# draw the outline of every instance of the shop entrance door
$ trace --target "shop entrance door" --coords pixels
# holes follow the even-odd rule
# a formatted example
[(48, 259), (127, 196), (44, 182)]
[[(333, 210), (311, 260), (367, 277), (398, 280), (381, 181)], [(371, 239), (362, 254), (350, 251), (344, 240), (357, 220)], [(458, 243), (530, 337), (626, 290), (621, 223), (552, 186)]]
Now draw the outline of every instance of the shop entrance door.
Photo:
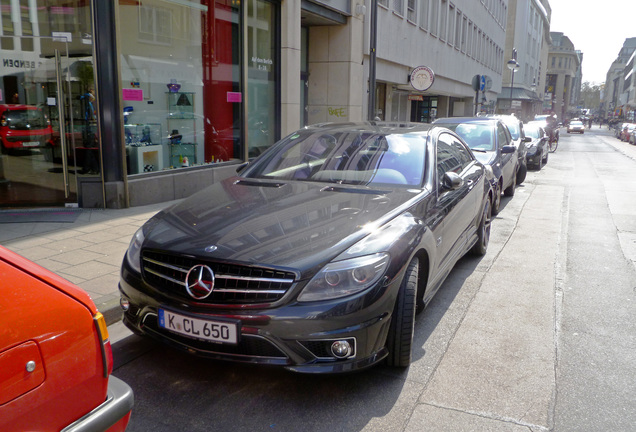
[(2, 63), (0, 90), (0, 207), (57, 206), (74, 206), (78, 203), (77, 184), (77, 175), (99, 175), (99, 150), (94, 95), (92, 57), (69, 57), (69, 44), (64, 34), (57, 37), (33, 37), (32, 50), (25, 52), (14, 52), (10, 60), (5, 59)]

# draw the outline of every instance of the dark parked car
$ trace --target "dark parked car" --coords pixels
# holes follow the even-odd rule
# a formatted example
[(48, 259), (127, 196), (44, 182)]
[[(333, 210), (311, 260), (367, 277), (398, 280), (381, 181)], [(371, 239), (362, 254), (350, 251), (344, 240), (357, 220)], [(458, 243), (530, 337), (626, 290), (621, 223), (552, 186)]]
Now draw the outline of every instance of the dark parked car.
[(498, 214), (500, 205), (502, 191), (506, 196), (514, 196), (517, 179), (517, 174), (519, 167), (516, 147), (512, 143), (512, 138), (508, 129), (500, 119), (483, 117), (453, 117), (437, 119), (432, 124), (450, 129), (455, 132), (466, 142), (480, 162), (490, 167), (493, 173), (493, 188), (495, 197), (492, 207), (493, 214)]
[(519, 163), (519, 167), (517, 173), (516, 184), (522, 184), (526, 177), (527, 173), (527, 150), (526, 143), (530, 141), (530, 138), (525, 135), (523, 122), (517, 117), (513, 115), (495, 115), (494, 117), (501, 119), (508, 128), (512, 137), (512, 144), (517, 147), (517, 155)]
[(532, 140), (527, 143), (527, 164), (535, 167), (540, 170), (544, 164), (546, 164), (548, 160), (548, 136), (543, 128), (538, 122), (530, 122), (524, 126), (526, 136)]
[(120, 286), (125, 324), (136, 332), (197, 355), (242, 362), (279, 365), (298, 372), (326, 373), (356, 371), (385, 360), (392, 366), (405, 367), (410, 364), (415, 315), (431, 299), (459, 258), (470, 251), (484, 255), (489, 241), (492, 194), (486, 168), (474, 158), (469, 148), (450, 130), (421, 124), (349, 123), (310, 127), (297, 131), (272, 146), (236, 175), (213, 185), (151, 218), (134, 236), (122, 266)]
[(127, 427), (133, 405), (133, 393), (128, 385), (111, 375), (113, 367), (112, 351), (105, 319), (86, 292), (62, 278), (5, 248), (0, 247), (0, 329), (0, 430), (4, 432), (22, 432), (27, 431), (122, 432)]

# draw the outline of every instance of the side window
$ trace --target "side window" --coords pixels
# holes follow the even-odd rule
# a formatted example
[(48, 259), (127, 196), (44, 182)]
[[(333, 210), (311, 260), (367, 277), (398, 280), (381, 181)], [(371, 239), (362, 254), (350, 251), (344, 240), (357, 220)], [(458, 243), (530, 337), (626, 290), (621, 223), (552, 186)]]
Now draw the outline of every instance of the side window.
[(506, 145), (510, 144), (512, 140), (512, 138), (508, 129), (504, 125), (500, 124), (499, 123), (497, 128), (498, 138), (498, 144), (499, 148), (501, 148)]
[(450, 137), (452, 138), (452, 145), (457, 153), (461, 163), (462, 169), (466, 168), (473, 160), (472, 152), (459, 140), (454, 137)]
[(436, 161), (439, 178), (445, 173), (451, 171), (459, 174), (462, 169), (461, 161), (452, 143), (452, 137), (448, 134), (440, 134), (437, 145), (437, 161)]
[(436, 158), (437, 184), (440, 185), (443, 177), (446, 172), (452, 172), (460, 174), (466, 166), (473, 161), (470, 151), (458, 140), (453, 136), (447, 133), (443, 133), (439, 135), (436, 151)]

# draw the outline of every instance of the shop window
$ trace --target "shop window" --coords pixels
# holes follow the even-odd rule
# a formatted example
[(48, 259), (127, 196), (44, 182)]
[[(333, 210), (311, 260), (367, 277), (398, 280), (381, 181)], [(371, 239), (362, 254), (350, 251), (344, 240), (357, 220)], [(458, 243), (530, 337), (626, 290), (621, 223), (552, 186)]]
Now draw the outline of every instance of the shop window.
[(120, 54), (125, 146), (128, 174), (140, 174), (228, 161), (243, 158), (240, 143), (242, 96), (240, 82), (239, 54), (240, 50), (239, 7), (234, 2), (205, 0), (182, 2), (167, 2), (160, 0), (145, 0), (141, 3), (120, 0), (119, 12), (121, 49)]
[(248, 54), (247, 58), (248, 66), (248, 110), (247, 114), (248, 142), (248, 157), (257, 156), (274, 143), (279, 135), (277, 122), (279, 93), (277, 83), (277, 72), (279, 68), (278, 50), (276, 42), (276, 25), (277, 8), (274, 3), (263, 0), (248, 0), (247, 5)]
[(391, 117), (391, 121), (408, 121), (407, 113), (408, 109), (408, 92), (394, 92), (392, 96)]

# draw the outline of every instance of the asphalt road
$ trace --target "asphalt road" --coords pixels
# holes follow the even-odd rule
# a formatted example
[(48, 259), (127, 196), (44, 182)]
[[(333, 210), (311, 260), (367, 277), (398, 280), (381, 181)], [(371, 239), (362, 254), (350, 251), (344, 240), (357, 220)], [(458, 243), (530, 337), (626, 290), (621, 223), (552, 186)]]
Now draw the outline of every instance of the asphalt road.
[(562, 130), (560, 146), (541, 171), (530, 171), (513, 198), (502, 198), (502, 210), (493, 223), (489, 251), (482, 259), (467, 257), (461, 260), (427, 309), (417, 317), (412, 366), (406, 370), (395, 370), (382, 365), (357, 374), (332, 376), (298, 375), (278, 369), (203, 360), (133, 336), (120, 324), (110, 326), (116, 366), (114, 374), (129, 383), (135, 392), (135, 405), (128, 431), (572, 431), (634, 431), (636, 419), (636, 197), (636, 147), (618, 141), (606, 129), (570, 136)]

